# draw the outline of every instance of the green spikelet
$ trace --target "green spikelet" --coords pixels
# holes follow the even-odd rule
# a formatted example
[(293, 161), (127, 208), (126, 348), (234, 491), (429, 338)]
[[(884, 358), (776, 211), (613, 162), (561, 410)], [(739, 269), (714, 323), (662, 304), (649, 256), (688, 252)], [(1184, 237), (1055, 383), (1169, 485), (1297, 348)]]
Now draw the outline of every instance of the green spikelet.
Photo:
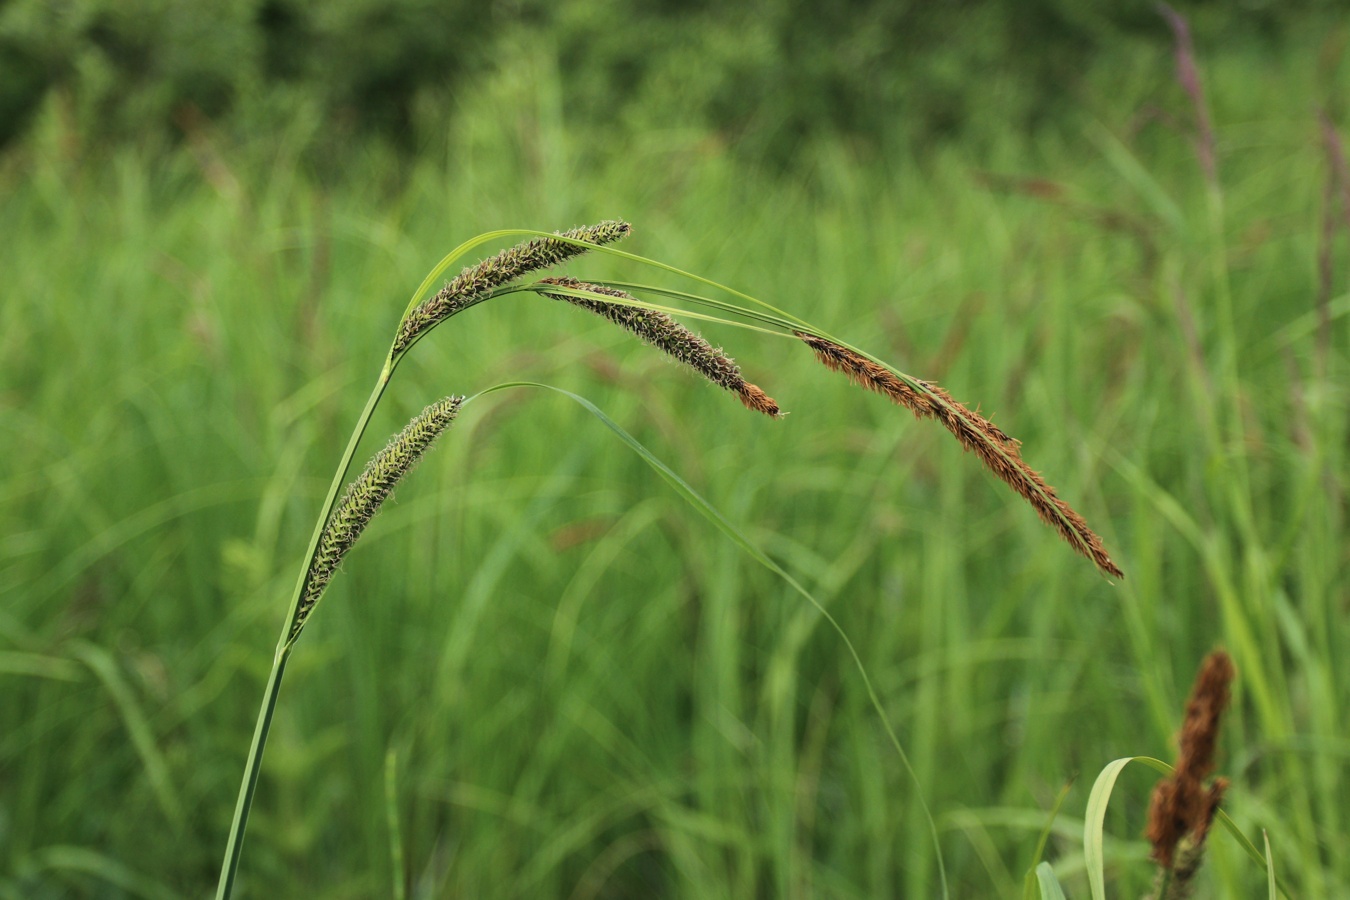
[[(393, 348), (395, 353), (402, 352), (423, 334), (447, 318), (481, 301), (493, 290), (529, 272), (545, 269), (586, 252), (588, 247), (552, 238), (538, 238), (521, 243), (463, 270), (437, 294), (423, 302), (407, 315), (401, 324)], [(562, 237), (600, 245), (616, 242), (631, 233), (631, 225), (621, 220), (607, 220), (592, 226), (580, 227), (557, 233)]]
[(289, 641), (295, 640), (344, 556), (356, 542), (368, 524), (402, 477), (409, 472), (433, 442), (454, 420), (463, 401), (463, 397), (447, 397), (429, 405), (369, 461), (361, 475), (348, 486), (324, 529), (306, 578), (306, 586), (290, 627)]
[[(544, 296), (569, 303), (598, 314), (629, 331), (738, 397), (747, 408), (776, 418), (781, 414), (777, 403), (755, 384), (749, 382), (742, 376), (736, 363), (719, 348), (714, 348), (704, 339), (663, 312), (558, 293), (543, 291)], [(539, 284), (554, 285), (572, 290), (582, 290), (623, 300), (634, 300), (632, 296), (620, 290), (584, 282), (571, 278), (545, 278)]]

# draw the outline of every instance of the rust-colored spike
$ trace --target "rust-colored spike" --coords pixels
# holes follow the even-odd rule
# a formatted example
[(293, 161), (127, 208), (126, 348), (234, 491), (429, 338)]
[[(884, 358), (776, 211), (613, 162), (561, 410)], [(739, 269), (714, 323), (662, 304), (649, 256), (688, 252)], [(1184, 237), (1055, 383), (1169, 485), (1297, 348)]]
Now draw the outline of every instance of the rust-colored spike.
[(1075, 550), (1089, 559), (1104, 572), (1117, 578), (1124, 578), (1123, 573), (1110, 559), (1101, 540), (1088, 526), (1085, 520), (1056, 494), (1055, 489), (1023, 461), (1020, 454), (1020, 444), (987, 419), (956, 401), (937, 385), (917, 379), (903, 378), (885, 367), (835, 342), (803, 332), (794, 332), (827, 368), (843, 373), (858, 385), (888, 397), (921, 419), (936, 419), (968, 450), (976, 454), (991, 471), (1031, 504), (1042, 520), (1055, 529)]
[(1202, 783), (1213, 771), (1221, 717), (1230, 700), (1230, 686), (1235, 676), (1235, 667), (1226, 652), (1217, 649), (1206, 657), (1193, 687), (1179, 739), (1179, 754), (1174, 773), (1157, 784), (1151, 800), (1146, 835), (1153, 847), (1152, 856), (1166, 870), (1172, 869), (1177, 861), (1177, 846), (1188, 836), (1197, 849), (1201, 847), (1228, 785), (1227, 779), (1217, 778), (1208, 788)]

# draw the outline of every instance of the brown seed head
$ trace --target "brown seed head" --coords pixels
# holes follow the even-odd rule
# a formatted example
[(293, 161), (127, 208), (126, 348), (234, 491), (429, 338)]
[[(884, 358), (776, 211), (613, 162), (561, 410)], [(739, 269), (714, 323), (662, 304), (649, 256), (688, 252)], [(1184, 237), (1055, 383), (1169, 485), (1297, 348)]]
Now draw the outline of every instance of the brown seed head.
[[(463, 270), (438, 293), (412, 310), (401, 323), (394, 345), (394, 352), (398, 353), (410, 346), (417, 338), (446, 319), (483, 300), (494, 289), (502, 286), (527, 273), (550, 267), (586, 252), (589, 247), (553, 238), (536, 238), (514, 246)], [(602, 245), (620, 240), (631, 233), (631, 225), (620, 220), (608, 220), (592, 226), (581, 227), (558, 233), (560, 237)]]
[(1090, 559), (1104, 572), (1117, 578), (1124, 578), (1123, 572), (1112, 562), (1101, 541), (1079, 514), (1057, 496), (1055, 490), (1020, 458), (1020, 444), (987, 419), (956, 401), (936, 384), (901, 376), (847, 348), (826, 339), (801, 332), (794, 332), (827, 368), (843, 373), (858, 385), (888, 397), (921, 419), (935, 419), (957, 438), (964, 448), (976, 454), (991, 471), (1031, 504), (1042, 520), (1055, 529), (1076, 551)]
[[(544, 291), (542, 295), (581, 307), (604, 317), (666, 353), (719, 386), (737, 395), (746, 408), (777, 418), (781, 415), (778, 405), (756, 385), (745, 380), (734, 361), (719, 348), (714, 348), (704, 339), (680, 324), (664, 312), (559, 293)], [(540, 283), (609, 296), (622, 300), (635, 300), (632, 296), (620, 290), (584, 282), (571, 278), (545, 278)]]
[(1174, 773), (1157, 784), (1152, 796), (1146, 835), (1153, 846), (1152, 857), (1165, 869), (1172, 869), (1178, 858), (1176, 853), (1179, 842), (1187, 836), (1201, 848), (1228, 784), (1226, 779), (1218, 778), (1207, 788), (1202, 782), (1212, 773), (1221, 717), (1230, 700), (1230, 686), (1236, 672), (1229, 655), (1217, 649), (1204, 660), (1192, 691), (1179, 739), (1180, 749)]

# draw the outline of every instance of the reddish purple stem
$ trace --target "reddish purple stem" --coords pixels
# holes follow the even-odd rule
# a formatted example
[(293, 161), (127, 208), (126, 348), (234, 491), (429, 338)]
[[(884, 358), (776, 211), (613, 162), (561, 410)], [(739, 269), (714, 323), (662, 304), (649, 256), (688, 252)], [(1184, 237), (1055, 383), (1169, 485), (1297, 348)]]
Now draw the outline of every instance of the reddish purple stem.
[(1196, 121), (1195, 147), (1204, 176), (1212, 185), (1217, 183), (1217, 173), (1215, 139), (1206, 105), (1203, 87), (1195, 60), (1195, 53), (1188, 22), (1182, 15), (1166, 3), (1159, 3), (1158, 9), (1171, 28), (1175, 39), (1175, 55), (1177, 78), (1192, 104)]

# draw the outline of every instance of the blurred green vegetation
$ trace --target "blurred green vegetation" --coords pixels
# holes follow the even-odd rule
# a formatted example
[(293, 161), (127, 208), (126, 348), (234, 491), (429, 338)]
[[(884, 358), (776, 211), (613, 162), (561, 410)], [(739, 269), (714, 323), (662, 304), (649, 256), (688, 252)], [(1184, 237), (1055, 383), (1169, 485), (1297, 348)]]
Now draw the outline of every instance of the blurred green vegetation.
[[(1009, 128), (1046, 127), (1083, 100), (1088, 73), (1128, 56), (1127, 47), (1164, 43), (1169, 35), (1152, 0), (1086, 5), (1075, 0), (1021, 0), (1015, 2), (852, 0), (827, 12), (809, 0), (691, 2), (610, 0), (561, 4), (539, 0), (339, 0), (316, 5), (290, 0), (227, 0), (189, 4), (170, 0), (10, 0), (0, 5), (0, 144), (18, 139), (47, 95), (65, 94), (85, 132), (115, 139), (157, 130), (177, 135), (185, 116), (236, 117), (252, 129), (282, 124), (300, 106), (317, 105), (331, 140), (347, 141), (355, 134), (378, 134), (409, 151), (419, 146), (414, 125), (434, 109), (434, 125), (457, 114), (482, 74), (519, 46), (556, 60), (559, 101), (569, 121), (613, 133), (693, 122), (727, 136), (755, 157), (785, 163), (803, 139), (844, 134), (877, 146), (920, 140), (993, 139)], [(1340, 21), (1335, 0), (1206, 0), (1176, 5), (1195, 20), (1206, 46), (1280, 52), (1300, 33)]]
[[(919, 776), (906, 777), (837, 638), (795, 595), (739, 554), (585, 412), (551, 393), (503, 393), (472, 405), (352, 552), (292, 658), (244, 851), (240, 896), (407, 897), (934, 897), (938, 872), (915, 791), (934, 809), (955, 897), (1013, 895), (1061, 786), (1073, 780), (1046, 854), (1074, 896), (1085, 897), (1080, 824), (1091, 778), (1112, 758), (1169, 753), (1196, 662), (1216, 643), (1231, 650), (1240, 673), (1219, 769), (1234, 780), (1227, 807), (1249, 835), (1268, 829), (1280, 875), (1303, 897), (1350, 892), (1347, 576), (1347, 253), (1316, 109), (1343, 123), (1346, 33), (1310, 2), (1277, 23), (1272, 6), (1190, 8), (1219, 140), (1219, 185), (1203, 180), (1166, 33), (1143, 4), (1098, 22), (1051, 1), (1028, 8), (1098, 36), (1085, 56), (1049, 54), (1074, 74), (1054, 101), (1000, 6), (897, 6), (934, 31), (899, 31), (933, 54), (870, 82), (868, 23), (892, 7), (860, 4), (853, 24), (814, 27), (803, 11), (639, 5), (479, 7), (441, 16), (416, 7), (343, 2), (303, 16), (280, 5), (222, 4), (208, 16), (177, 5), (10, 3), (0, 7), (4, 64), (43, 88), (6, 94), (0, 201), (0, 622), (0, 897), (201, 897), (213, 886), (269, 657), (322, 492), (410, 291), (447, 249), (499, 226), (557, 228), (622, 215), (638, 229), (628, 248), (756, 293), (980, 405), (1102, 534), (1128, 579), (1108, 585), (946, 435), (823, 370), (794, 343), (708, 329), (792, 415), (772, 424), (580, 311), (523, 296), (472, 309), (422, 342), (396, 378), (367, 450), (435, 397), (526, 377), (573, 389), (604, 408), (822, 596), (856, 642)], [(1152, 877), (1140, 835), (1150, 778), (1131, 768), (1121, 780), (1108, 822), (1114, 889), (1138, 896)], [(947, 138), (940, 122), (869, 136), (868, 103), (939, 102), (931, 65), (965, 104)], [(1265, 876), (1218, 833), (1203, 878), (1213, 896), (1254, 896)], [(593, 257), (571, 273), (662, 281), (649, 272)], [(972, 63), (1003, 51), (1011, 83)]]

